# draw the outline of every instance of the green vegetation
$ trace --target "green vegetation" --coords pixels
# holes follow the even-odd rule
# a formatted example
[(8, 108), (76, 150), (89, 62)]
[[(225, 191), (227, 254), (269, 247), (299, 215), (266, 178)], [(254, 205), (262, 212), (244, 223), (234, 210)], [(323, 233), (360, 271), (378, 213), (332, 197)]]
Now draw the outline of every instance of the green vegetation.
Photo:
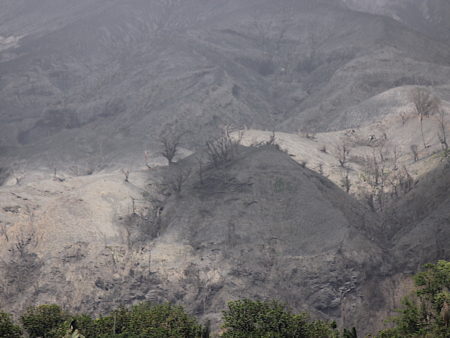
[(6, 313), (2, 312), (0, 312), (0, 337), (8, 338), (12, 338), (21, 337), (22, 335), (22, 331), (20, 327), (14, 324), (10, 315)]
[(393, 328), (383, 331), (379, 335), (380, 338), (396, 338), (419, 337), (446, 338), (450, 337), (449, 313), (450, 297), (450, 262), (444, 261), (440, 261), (436, 264), (429, 264), (424, 266), (425, 270), (417, 274), (414, 278), (416, 290), (412, 296), (404, 298), (402, 302), (403, 307), (398, 310), (399, 315), (391, 320), (395, 325)]
[[(186, 313), (182, 307), (169, 304), (159, 304), (143, 303), (129, 308), (120, 307), (107, 316), (95, 319), (85, 314), (74, 315), (64, 311), (57, 305), (42, 305), (29, 308), (21, 317), (22, 328), (13, 322), (11, 315), (0, 311), (0, 337), (11, 338), (23, 337), (24, 330), (28, 337), (59, 338), (91, 338), (107, 338), (111, 337), (122, 338), (167, 337), (204, 338), (209, 337), (209, 326), (203, 326), (192, 316)], [(358, 338), (356, 329), (338, 331), (336, 323), (311, 319), (307, 313), (296, 314), (291, 312), (281, 303), (274, 301), (257, 301), (245, 299), (228, 302), (228, 309), (223, 312), (222, 337), (229, 338), (270, 338), (303, 338)], [(404, 299), (402, 308), (398, 310), (399, 315), (390, 320), (394, 326), (378, 333), (378, 338), (412, 338), (417, 337), (450, 338), (450, 291), (450, 262), (440, 261), (436, 264), (427, 264), (425, 269), (414, 277), (416, 290), (413, 295)]]
[(47, 337), (54, 337), (52, 331), (57, 330), (59, 326), (63, 324), (69, 317), (69, 315), (63, 312), (59, 306), (55, 305), (40, 305), (42, 306), (30, 307), (21, 317), (21, 321), (26, 332), (29, 334), (30, 338)]
[[(102, 338), (117, 337), (174, 337), (199, 338), (207, 336), (207, 329), (200, 325), (195, 318), (187, 314), (182, 307), (168, 304), (157, 304), (143, 303), (130, 308), (120, 307), (107, 316), (94, 319), (84, 314), (73, 315), (66, 313), (57, 305), (43, 305), (29, 308), (21, 318), (22, 323), (25, 330), (31, 338), (38, 337), (49, 338), (72, 337), (97, 337)], [(13, 337), (21, 337), (20, 332), (18, 335)]]
[(312, 321), (307, 314), (294, 314), (284, 308), (285, 306), (275, 301), (266, 301), (264, 302), (245, 299), (228, 303), (228, 310), (224, 311), (223, 316), (225, 332), (222, 337), (236, 338), (253, 337), (300, 337), (310, 338), (319, 337), (338, 337), (335, 324), (321, 321)]
[[(197, 321), (195, 318), (187, 314), (181, 306), (176, 306), (168, 304), (162, 304), (158, 305), (147, 303), (143, 303), (128, 309), (122, 307), (114, 311), (109, 317), (101, 317), (94, 322), (97, 329), (96, 335), (85, 333), (89, 336), (104, 337), (173, 337), (203, 337), (205, 330)], [(80, 332), (85, 332), (81, 327)]]

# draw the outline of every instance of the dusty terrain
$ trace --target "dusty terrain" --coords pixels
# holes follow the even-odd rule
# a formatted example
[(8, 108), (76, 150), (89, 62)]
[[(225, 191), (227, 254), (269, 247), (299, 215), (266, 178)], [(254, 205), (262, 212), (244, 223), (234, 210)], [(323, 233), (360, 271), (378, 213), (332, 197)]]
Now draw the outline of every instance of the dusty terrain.
[[(191, 313), (216, 325), (227, 301), (241, 297), (279, 299), (296, 310), (306, 310), (316, 317), (334, 319), (342, 326), (355, 326), (364, 334), (380, 328), (409, 288), (408, 277), (423, 264), (438, 259), (450, 259), (450, 169), (440, 141), (437, 110), (423, 119), (423, 131), (410, 94), (415, 87), (427, 88), (439, 101), (447, 134), (450, 126), (450, 46), (445, 21), (448, 5), (444, 0), (410, 1), (355, 1), (320, 0), (226, 0), (127, 0), (57, 0), (3, 0), (0, 5), (0, 308), (19, 314), (29, 305), (56, 302), (71, 310), (101, 314), (120, 304), (127, 305), (142, 301), (169, 301), (185, 305)], [(229, 126), (243, 145), (226, 165), (216, 168), (208, 162), (205, 143)], [(160, 153), (160, 134), (166, 130), (183, 135), (174, 165), (168, 168)], [(187, 174), (179, 191), (170, 191), (168, 183), (180, 173)], [(348, 153), (342, 159), (342, 145)]]
[(204, 173), (204, 184), (194, 176), (181, 195), (169, 197), (158, 222), (158, 235), (152, 240), (143, 240), (152, 228), (136, 228), (120, 221), (132, 213), (133, 206), (130, 197), (135, 197), (135, 213), (146, 215), (142, 207), (151, 208), (150, 202), (142, 203), (142, 188), (149, 172), (137, 172), (131, 175), (127, 184), (120, 173), (71, 178), (61, 182), (48, 177), (27, 184), (2, 188), (0, 204), (2, 211), (2, 273), (1, 298), (5, 308), (20, 312), (26, 305), (55, 301), (69, 308), (99, 313), (117, 303), (126, 304), (144, 300), (162, 301), (167, 300), (182, 303), (196, 314), (217, 319), (228, 300), (245, 296), (261, 298), (276, 296), (294, 308), (313, 311), (315, 315), (334, 318), (343, 323), (355, 323), (357, 310), (362, 306), (361, 291), (364, 281), (371, 277), (380, 266), (386, 267), (376, 236), (379, 226), (377, 217), (324, 178), (301, 166), (284, 153), (270, 148), (244, 150), (229, 168), (219, 171), (211, 169)]
[[(412, 86), (390, 90), (355, 108), (359, 111), (370, 108), (379, 110), (381, 117), (367, 121), (361, 128), (353, 128), (332, 132), (319, 133), (300, 131), (294, 134), (291, 133), (255, 130), (249, 129), (236, 132), (233, 136), (242, 138), (242, 143), (247, 146), (267, 141), (274, 135), (277, 144), (287, 151), (293, 159), (311, 169), (322, 174), (338, 185), (342, 185), (342, 177), (345, 171), (339, 163), (340, 153), (339, 149), (344, 144), (348, 147), (349, 153), (345, 166), (350, 169), (349, 173), (353, 185), (350, 189), (350, 193), (357, 194), (361, 184), (361, 175), (365, 169), (365, 159), (374, 155), (379, 156), (380, 151), (386, 158), (387, 170), (392, 170), (393, 165), (399, 168), (406, 167), (412, 177), (417, 178), (429, 172), (442, 162), (441, 152), (442, 148), (439, 136), (439, 123), (437, 115), (432, 115), (423, 122), (424, 135), (427, 148), (423, 148), (423, 142), (420, 130), (420, 121), (416, 112), (408, 98)], [(442, 110), (446, 112), (445, 119), (446, 131), (450, 131), (450, 104), (446, 101), (442, 101)], [(418, 161), (414, 161), (414, 157), (411, 147), (415, 144), (418, 148)]]
[[(227, 301), (241, 297), (281, 299), (294, 309), (310, 311), (316, 317), (336, 319), (341, 325), (355, 325), (364, 333), (382, 327), (383, 320), (397, 305), (407, 286), (407, 276), (422, 264), (435, 259), (449, 257), (448, 166), (441, 158), (432, 119), (424, 128), (431, 148), (424, 149), (419, 160), (414, 162), (408, 149), (410, 144), (421, 140), (412, 131), (417, 131), (417, 118), (412, 115), (403, 122), (399, 115), (392, 114), (375, 124), (357, 130), (349, 136), (363, 141), (350, 143), (351, 154), (370, 154), (376, 147), (365, 143), (372, 132), (378, 139), (386, 132), (399, 131), (389, 139), (389, 147), (399, 147), (398, 166), (407, 166), (414, 178), (415, 187), (391, 203), (391, 207), (382, 214), (371, 211), (367, 204), (345, 193), (341, 183), (341, 173), (334, 147), (349, 131), (303, 135), (275, 132), (275, 139), (282, 151), (271, 145), (263, 145), (273, 133), (246, 129), (242, 135), (242, 144), (258, 144), (257, 148), (242, 148), (236, 158), (224, 169), (197, 169), (204, 154), (194, 154), (179, 162), (178, 166), (191, 167), (193, 171), (181, 192), (168, 197), (160, 194), (161, 176), (167, 169), (156, 161), (152, 168), (132, 171), (128, 183), (120, 171), (75, 177), (68, 173), (35, 172), (27, 174), (18, 184), (13, 175), (0, 190), (0, 228), (2, 281), (0, 296), (4, 308), (17, 312), (31, 304), (57, 302), (71, 309), (101, 314), (117, 304), (130, 304), (144, 300), (177, 302), (184, 305), (195, 314), (216, 324)], [(364, 187), (358, 178), (362, 170), (359, 162), (351, 160), (352, 195), (359, 197), (357, 187)], [(367, 314), (375, 319), (367, 326)], [(320, 150), (324, 145), (329, 151)]]

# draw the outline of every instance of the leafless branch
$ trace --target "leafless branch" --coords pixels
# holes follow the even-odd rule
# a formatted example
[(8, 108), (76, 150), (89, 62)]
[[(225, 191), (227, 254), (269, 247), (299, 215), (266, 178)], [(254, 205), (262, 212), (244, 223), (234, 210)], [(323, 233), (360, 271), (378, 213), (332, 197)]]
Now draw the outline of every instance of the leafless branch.
[(121, 171), (124, 176), (124, 182), (127, 182), (128, 184), (129, 180), (129, 176), (131, 172), (131, 170), (129, 169), (121, 169)]
[(416, 144), (412, 144), (410, 147), (410, 149), (413, 155), (413, 159), (415, 163), (416, 162), (419, 160), (419, 155), (418, 146)]
[(337, 157), (340, 167), (345, 168), (347, 164), (349, 155), (350, 153), (350, 149), (346, 141), (344, 139), (341, 143), (336, 146), (336, 153)]
[(215, 139), (206, 142), (207, 153), (210, 164), (217, 168), (229, 162), (236, 156), (239, 146), (241, 142), (241, 135), (234, 139), (231, 135), (231, 129), (228, 127), (226, 127), (223, 132), (221, 136)]
[(443, 156), (448, 157), (449, 155), (449, 148), (447, 138), (446, 114), (442, 108), (438, 110), (437, 118), (436, 116), (438, 123), (438, 137), (445, 155)]
[(190, 177), (192, 172), (191, 168), (183, 168), (176, 166), (169, 170), (166, 174), (164, 178), (163, 186), (168, 189), (171, 193), (180, 194), (183, 188)]
[(177, 152), (181, 142), (181, 139), (183, 135), (182, 133), (177, 133), (174, 131), (166, 129), (160, 136), (160, 141), (162, 148), (161, 155), (167, 159), (169, 165), (173, 164), (173, 160)]
[(417, 87), (412, 90), (410, 95), (416, 111), (418, 115), (420, 123), (421, 132), (424, 149), (429, 147), (426, 142), (423, 130), (423, 120), (436, 112), (440, 111), (440, 99), (434, 96), (431, 92), (425, 88), (421, 87)]

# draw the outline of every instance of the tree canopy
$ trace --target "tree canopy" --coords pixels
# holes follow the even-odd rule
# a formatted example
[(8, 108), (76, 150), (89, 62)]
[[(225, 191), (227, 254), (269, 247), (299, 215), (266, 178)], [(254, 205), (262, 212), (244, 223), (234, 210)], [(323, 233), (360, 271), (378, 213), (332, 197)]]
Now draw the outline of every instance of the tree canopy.
[(441, 260), (436, 264), (426, 264), (423, 271), (415, 275), (414, 279), (416, 287), (415, 292), (410, 296), (403, 299), (402, 306), (398, 311), (398, 315), (392, 319), (394, 326), (393, 328), (380, 332), (379, 337), (384, 338), (431, 337), (436, 338), (446, 338), (450, 337), (449, 313), (450, 295), (450, 262)]
[(275, 301), (256, 301), (245, 299), (243, 300), (233, 301), (228, 303), (228, 309), (223, 312), (223, 327), (225, 330), (223, 337), (231, 337), (235, 338), (242, 337), (288, 337), (297, 338), (332, 337), (337, 337), (336, 324), (320, 321), (312, 321), (307, 314), (303, 313), (299, 314), (293, 314), (280, 303)]
[(0, 312), (0, 337), (9, 338), (15, 338), (22, 337), (22, 330), (19, 326), (15, 325), (10, 315), (6, 313), (2, 312)]

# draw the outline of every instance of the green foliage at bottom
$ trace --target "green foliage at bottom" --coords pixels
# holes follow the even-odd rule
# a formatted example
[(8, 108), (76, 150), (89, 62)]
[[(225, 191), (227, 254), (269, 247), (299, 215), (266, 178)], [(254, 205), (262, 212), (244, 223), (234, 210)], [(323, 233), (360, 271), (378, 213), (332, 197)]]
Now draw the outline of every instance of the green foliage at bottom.
[(204, 330), (194, 317), (187, 314), (181, 306), (176, 306), (169, 304), (161, 304), (157, 305), (148, 303), (144, 303), (139, 305), (134, 306), (130, 309), (121, 308), (113, 312), (110, 316), (101, 318), (96, 321), (99, 337), (111, 337), (112, 334), (127, 337), (202, 337)]
[(58, 305), (40, 305), (42, 306), (30, 307), (21, 317), (21, 321), (25, 330), (29, 335), (30, 338), (35, 338), (42, 337), (44, 338), (55, 337), (55, 334), (51, 331), (57, 330), (59, 326), (63, 324), (69, 317)]
[[(72, 315), (63, 311), (58, 305), (43, 305), (29, 308), (21, 317), (23, 327), (30, 337), (57, 338), (65, 337), (72, 338), (100, 338), (121, 337), (126, 338), (166, 337), (205, 338), (209, 336), (208, 330), (198, 323), (194, 317), (187, 314), (182, 307), (169, 304), (159, 304), (143, 303), (130, 308), (120, 307), (107, 316), (96, 319), (84, 314)], [(9, 315), (3, 313), (0, 317), (0, 337), (10, 338), (23, 337), (20, 327), (14, 325)]]
[(334, 329), (331, 323), (320, 321), (311, 321), (307, 314), (294, 314), (287, 310), (284, 305), (275, 301), (254, 301), (246, 299), (228, 303), (228, 310), (224, 311), (223, 316), (223, 327), (225, 331), (223, 337), (235, 338), (254, 337), (290, 337), (295, 338), (334, 337), (338, 337), (338, 333)]
[(450, 337), (449, 311), (450, 301), (450, 262), (444, 261), (440, 261), (436, 264), (431, 264), (425, 265), (425, 269), (414, 277), (416, 288), (415, 294), (402, 300), (402, 308), (396, 311), (400, 314), (391, 320), (395, 327), (380, 332), (378, 338), (410, 338), (417, 337), (446, 338)]
[(14, 323), (10, 315), (6, 313), (2, 312), (0, 312), (0, 337), (9, 338), (17, 338), (22, 336), (22, 331), (20, 327), (14, 324)]

